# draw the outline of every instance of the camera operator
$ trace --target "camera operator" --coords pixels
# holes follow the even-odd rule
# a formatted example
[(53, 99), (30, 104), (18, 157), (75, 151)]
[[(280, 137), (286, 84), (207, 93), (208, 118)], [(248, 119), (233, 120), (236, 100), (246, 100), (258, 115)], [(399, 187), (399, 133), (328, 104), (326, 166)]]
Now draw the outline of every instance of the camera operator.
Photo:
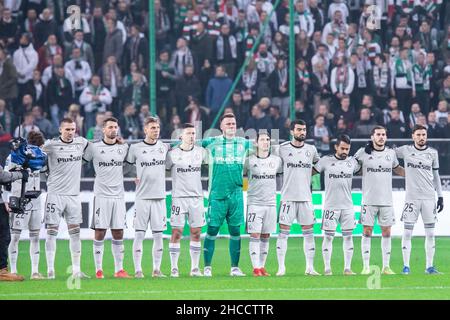
[[(21, 198), (21, 189), (22, 185), (21, 180), (16, 181), (12, 183), (11, 194), (4, 192), (5, 203), (7, 209), (11, 215), (10, 224), (11, 222), (11, 242), (9, 246), (9, 254), (10, 270), (12, 274), (17, 274), (17, 261), (19, 253), (19, 242), (22, 230), (29, 230), (30, 246), (30, 259), (32, 263), (31, 276), (31, 280), (40, 280), (45, 278), (39, 272), (39, 259), (40, 255), (39, 236), (42, 218), (42, 211), (40, 197), (40, 170), (36, 170), (31, 172), (25, 187), (25, 192), (32, 192), (36, 194), (31, 198), (26, 197), (28, 199), (23, 211), (15, 212), (9, 205), (10, 196)], [(33, 146), (42, 147), (45, 142), (44, 136), (39, 132), (32, 131), (28, 134), (27, 139), (28, 143)], [(21, 166), (11, 161), (11, 155), (6, 159), (5, 170), (17, 169), (21, 169)]]
[[(24, 280), (24, 277), (19, 275), (13, 274), (8, 271), (8, 247), (11, 239), (9, 221), (9, 215), (4, 203), (2, 197), (0, 197), (0, 281), (20, 281)], [(28, 171), (24, 170), (23, 171), (11, 172), (4, 171), (0, 165), (0, 184), (5, 185), (17, 180), (21, 179), (28, 180)]]

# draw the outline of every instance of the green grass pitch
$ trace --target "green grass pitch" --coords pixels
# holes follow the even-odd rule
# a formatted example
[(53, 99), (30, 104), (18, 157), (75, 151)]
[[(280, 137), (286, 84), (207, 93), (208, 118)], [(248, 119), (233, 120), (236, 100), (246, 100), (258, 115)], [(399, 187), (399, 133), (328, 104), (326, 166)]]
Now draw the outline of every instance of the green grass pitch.
[[(271, 240), (269, 255), (266, 268), (273, 276), (256, 278), (251, 275), (252, 270), (248, 252), (248, 239), (243, 239), (240, 266), (247, 276), (240, 278), (233, 278), (228, 275), (229, 269), (228, 239), (222, 238), (217, 240), (215, 254), (213, 260), (213, 278), (189, 278), (190, 259), (187, 239), (182, 241), (179, 264), (180, 270), (180, 278), (151, 278), (151, 240), (145, 240), (144, 245), (143, 267), (146, 277), (142, 279), (113, 279), (113, 261), (110, 241), (105, 241), (104, 267), (105, 279), (99, 280), (94, 278), (94, 266), (92, 250), (92, 241), (83, 241), (82, 270), (93, 278), (81, 281), (80, 288), (76, 289), (77, 284), (72, 282), (67, 272), (70, 262), (68, 241), (59, 240), (57, 244), (56, 269), (56, 280), (29, 281), (30, 270), (29, 241), (21, 241), (18, 265), (19, 272), (27, 277), (23, 283), (0, 283), (0, 300), (13, 299), (90, 299), (172, 299), (176, 300), (197, 299), (286, 299), (450, 299), (450, 293), (450, 238), (436, 238), (435, 264), (444, 275), (424, 275), (425, 264), (424, 237), (413, 238), (413, 247), (411, 259), (412, 274), (408, 276), (401, 275), (402, 262), (400, 238), (393, 238), (391, 268), (399, 274), (390, 276), (380, 276), (380, 289), (368, 289), (368, 282), (374, 284), (378, 280), (377, 276), (342, 276), (343, 264), (342, 239), (337, 237), (334, 241), (332, 264), (334, 276), (309, 277), (304, 275), (305, 264), (302, 246), (303, 238), (290, 238), (286, 261), (287, 275), (283, 277), (275, 277), (277, 266), (275, 239)], [(355, 250), (352, 265), (353, 271), (359, 273), (362, 268), (360, 245), (360, 237), (354, 238)], [(125, 269), (133, 275), (132, 240), (126, 240), (125, 245)], [(380, 266), (381, 261), (380, 238), (373, 238), (371, 264)], [(321, 238), (316, 238), (316, 255), (315, 264), (317, 271), (323, 273), (323, 263), (321, 253)], [(168, 249), (168, 240), (164, 239), (165, 248), (162, 269), (165, 274), (169, 275), (170, 265)], [(46, 275), (46, 267), (44, 249), (44, 241), (41, 241), (41, 255), (40, 270), (42, 274)]]

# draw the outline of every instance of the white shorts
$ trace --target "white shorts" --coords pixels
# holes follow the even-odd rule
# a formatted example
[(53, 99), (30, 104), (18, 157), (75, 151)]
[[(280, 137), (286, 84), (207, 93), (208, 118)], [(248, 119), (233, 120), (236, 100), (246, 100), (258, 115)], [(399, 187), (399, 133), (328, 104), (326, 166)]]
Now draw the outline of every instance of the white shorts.
[(436, 204), (435, 200), (431, 199), (424, 200), (409, 200), (405, 201), (405, 203), (401, 218), (401, 221), (408, 223), (416, 223), (420, 214), (422, 215), (422, 219), (424, 224), (431, 224), (437, 222), (437, 217)]
[(126, 209), (125, 200), (122, 198), (110, 198), (95, 196), (93, 205), (94, 209), (93, 214), (91, 225), (91, 228), (95, 230), (98, 229), (106, 229), (121, 230), (126, 228)]
[(246, 229), (249, 234), (253, 233), (268, 234), (276, 232), (277, 214), (276, 210), (276, 206), (247, 205), (247, 210)]
[(55, 225), (59, 226), (61, 217), (65, 218), (67, 224), (82, 224), (82, 215), (81, 200), (79, 196), (58, 195), (49, 193), (47, 194), (44, 211), (44, 221), (46, 226), (51, 225)]
[(141, 231), (146, 231), (149, 224), (152, 231), (163, 231), (167, 229), (166, 206), (166, 199), (155, 199), (135, 200), (135, 206), (134, 229)]
[(172, 203), (170, 221), (171, 226), (177, 228), (183, 228), (185, 224), (186, 220), (188, 220), (189, 226), (192, 228), (200, 228), (206, 224), (205, 217), (205, 212), (203, 200), (203, 197), (184, 197), (180, 198), (173, 198)]
[(312, 225), (315, 223), (315, 219), (313, 206), (311, 201), (283, 201), (280, 203), (279, 218), (279, 223), (285, 225), (291, 226), (295, 219), (300, 225), (305, 226)]
[(36, 198), (38, 199), (33, 199), (27, 204), (25, 208), (25, 212), (21, 214), (15, 213), (11, 213), (10, 220), (11, 229), (22, 230), (40, 230), (42, 221), (42, 208), (40, 198)]
[(353, 230), (355, 227), (355, 215), (353, 209), (328, 209), (324, 208), (322, 212), (322, 230), (329, 231), (335, 231), (339, 223), (341, 226), (341, 230)]
[(374, 227), (376, 217), (380, 226), (385, 227), (393, 226), (395, 223), (395, 214), (394, 210), (392, 206), (380, 206), (366, 205), (362, 205), (359, 223), (365, 226), (370, 226)]

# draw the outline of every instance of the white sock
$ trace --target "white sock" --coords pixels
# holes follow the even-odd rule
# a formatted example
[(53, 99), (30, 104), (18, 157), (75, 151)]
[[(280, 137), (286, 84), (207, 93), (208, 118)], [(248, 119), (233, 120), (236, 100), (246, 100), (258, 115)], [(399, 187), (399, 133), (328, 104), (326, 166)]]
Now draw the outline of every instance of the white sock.
[(114, 240), (113, 238), (112, 243), (112, 251), (114, 259), (115, 268), (115, 272), (119, 272), (119, 271), (123, 270), (124, 250), (123, 239), (119, 240)]
[(303, 244), (303, 248), (305, 256), (306, 262), (306, 270), (314, 270), (314, 262), (315, 250), (315, 246), (314, 233), (313, 235), (314, 230), (311, 228), (312, 229), (304, 230), (303, 233), (304, 240)]
[(250, 237), (249, 242), (249, 252), (252, 265), (253, 269), (258, 268), (260, 268), (260, 264), (259, 266), (260, 260), (260, 240), (261, 239), (257, 238)]
[(333, 247), (332, 244), (334, 237), (334, 233), (329, 233), (325, 232), (322, 245), (322, 253), (324, 262), (324, 266), (325, 270), (331, 270), (331, 263), (332, 251)]
[(402, 238), (402, 251), (404, 266), (410, 267), (410, 258), (411, 250), (412, 244), (411, 246), (411, 241), (413, 230), (413, 225), (405, 225), (405, 226)]
[(199, 241), (195, 241), (191, 240), (190, 243), (190, 248), (191, 266), (191, 270), (195, 269), (199, 269), (199, 264), (201, 252), (201, 242)]
[(371, 246), (371, 236), (366, 235), (363, 233), (361, 240), (361, 248), (363, 263), (363, 268), (365, 269), (370, 268), (370, 264)]
[(135, 237), (133, 243), (133, 259), (135, 271), (135, 273), (140, 272), (142, 272), (142, 265), (143, 247), (143, 243), (145, 236), (145, 231), (136, 231), (135, 233)]
[(347, 270), (351, 270), (351, 265), (354, 249), (352, 233), (352, 231), (348, 232), (343, 232), (343, 241), (344, 261), (344, 269)]
[(433, 266), (433, 262), (435, 251), (435, 241), (434, 228), (434, 224), (433, 224), (429, 226), (425, 225), (425, 242), (426, 262), (426, 268), (428, 268)]
[(10, 271), (12, 273), (17, 273), (17, 264), (18, 252), (18, 248), (21, 232), (20, 230), (12, 230), (11, 235), (11, 241), (8, 248)]
[(38, 273), (39, 271), (39, 263), (40, 253), (39, 234), (39, 230), (35, 231), (30, 231), (29, 236), (30, 234), (30, 257), (32, 265), (31, 272), (31, 274)]
[(269, 246), (270, 242), (269, 243), (269, 238), (261, 238), (260, 241), (260, 267), (264, 269), (267, 258), (269, 250)]
[(383, 236), (381, 240), (382, 249), (382, 253), (383, 267), (388, 267), (390, 266), (391, 246), (391, 238), (390, 236), (386, 237)]
[(153, 246), (152, 250), (153, 266), (153, 270), (160, 270), (161, 263), (163, 252), (163, 236), (162, 232), (156, 232), (154, 233), (153, 234)]
[(96, 271), (103, 270), (102, 265), (103, 256), (104, 248), (104, 240), (94, 240), (93, 245), (94, 260), (95, 262)]
[(70, 249), (72, 261), (72, 270), (73, 274), (80, 272), (80, 268), (81, 248), (80, 231), (80, 227), (74, 227), (76, 228), (69, 229), (68, 232), (70, 237), (69, 241), (70, 245)]
[(169, 242), (169, 250), (171, 265), (171, 269), (178, 269), (178, 261), (180, 254), (180, 243), (173, 243)]
[(52, 229), (48, 229), (47, 232), (46, 245), (45, 243), (46, 249), (47, 273), (48, 272), (55, 272), (54, 265), (56, 250), (56, 239), (58, 232), (58, 231)]
[(277, 242), (276, 247), (277, 245), (277, 253), (278, 267), (279, 271), (284, 271), (285, 269), (285, 258), (288, 245), (288, 240), (289, 232), (288, 230), (280, 229), (280, 231), (278, 235)]

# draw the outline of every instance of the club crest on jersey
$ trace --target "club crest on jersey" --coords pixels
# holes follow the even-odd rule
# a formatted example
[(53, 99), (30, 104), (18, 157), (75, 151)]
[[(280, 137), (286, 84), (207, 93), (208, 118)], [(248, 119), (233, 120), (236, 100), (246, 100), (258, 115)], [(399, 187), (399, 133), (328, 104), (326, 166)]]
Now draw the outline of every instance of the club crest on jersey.
[(269, 167), (273, 169), (275, 166), (276, 165), (272, 162), (270, 162), (269, 165)]
[(387, 154), (385, 158), (387, 161), (391, 161), (391, 157), (388, 155)]
[(119, 155), (123, 154), (123, 150), (121, 149), (117, 149), (118, 154), (121, 154)]
[(305, 155), (308, 157), (312, 156), (310, 155), (312, 154), (308, 151), (306, 151)]
[(162, 154), (164, 153), (164, 149), (161, 147), (157, 150)]
[(197, 160), (197, 161), (201, 159), (201, 158), (200, 154), (196, 154), (195, 156), (195, 160)]
[(346, 164), (348, 167), (351, 167), (351, 162), (349, 161), (347, 161)]

